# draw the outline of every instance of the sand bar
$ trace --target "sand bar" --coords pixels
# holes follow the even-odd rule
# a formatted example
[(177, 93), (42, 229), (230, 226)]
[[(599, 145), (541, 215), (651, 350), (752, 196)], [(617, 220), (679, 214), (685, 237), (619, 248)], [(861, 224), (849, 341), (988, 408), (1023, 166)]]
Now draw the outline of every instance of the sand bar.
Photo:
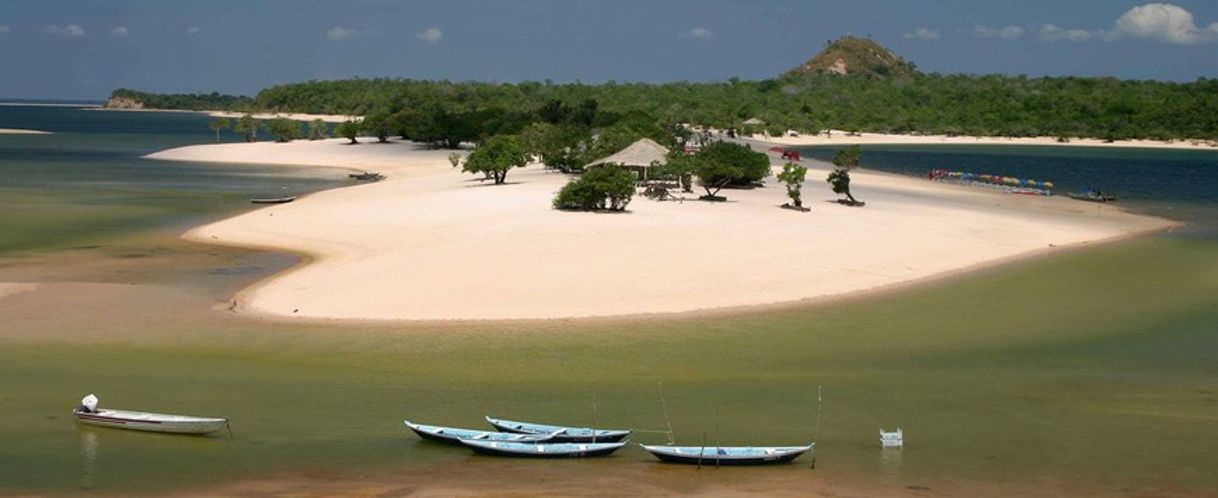
[(1186, 149), (1218, 151), (1218, 142), (1203, 140), (1180, 140), (1170, 141), (1148, 140), (1123, 140), (1108, 142), (1102, 139), (1090, 138), (1071, 138), (1066, 142), (1061, 142), (1055, 137), (979, 137), (936, 135), (915, 135), (868, 133), (859, 133), (851, 135), (839, 130), (832, 130), (831, 136), (803, 134), (798, 136), (764, 137), (756, 134), (753, 139), (764, 143), (789, 146), (827, 146), (859, 144), (864, 145), (1006, 145), (1103, 147), (1126, 148)]
[(36, 290), (42, 287), (42, 284), (38, 283), (14, 282), (0, 282), (0, 300), (20, 294)]
[(37, 130), (25, 129), (20, 129), (0, 128), (0, 134), (14, 134), (37, 135), (41, 135), (50, 134), (51, 132)]
[(665, 313), (775, 303), (845, 294), (910, 282), (1015, 257), (1164, 228), (1172, 222), (1069, 199), (1012, 195), (868, 171), (855, 173), (856, 196), (869, 202), (865, 209), (837, 205), (824, 180), (829, 164), (805, 160), (812, 168), (804, 191), (811, 213), (798, 213), (776, 207), (786, 201), (783, 189), (774, 185), (752, 190), (725, 190), (729, 203), (657, 202), (637, 197), (626, 214), (570, 213), (550, 209), (550, 199), (570, 178), (535, 166), (512, 171), (506, 185), (494, 186), (452, 169), (446, 158), (450, 151), (430, 150), (408, 143), (345, 145), (338, 139), (312, 142), (198, 145), (151, 154), (158, 159), (315, 165), (378, 170), (389, 175), (386, 181), (316, 193), (287, 204), (260, 209), (188, 231), (185, 238), (201, 242), (286, 251), (308, 255), (312, 261), (248, 288), (237, 297), (240, 311), (288, 317), (384, 320), (523, 319)]
[[(259, 120), (267, 120), (279, 117), (284, 117), (299, 121), (311, 121), (317, 119), (330, 123), (338, 123), (351, 120), (359, 120), (362, 116), (298, 113), (256, 112), (251, 115)], [(100, 112), (151, 112), (174, 113), (201, 113), (212, 117), (239, 118), (247, 114), (243, 112), (227, 111), (204, 111), (169, 109), (127, 108), (89, 107), (81, 110)]]

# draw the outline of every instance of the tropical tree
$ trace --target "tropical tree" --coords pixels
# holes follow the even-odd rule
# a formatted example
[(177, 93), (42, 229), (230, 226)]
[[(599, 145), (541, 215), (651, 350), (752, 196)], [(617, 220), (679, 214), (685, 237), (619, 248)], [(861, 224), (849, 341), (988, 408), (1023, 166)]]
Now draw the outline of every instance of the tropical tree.
[(220, 143), (220, 131), (229, 128), (231, 124), (227, 118), (221, 117), (213, 120), (209, 123), (209, 127), (215, 132), (215, 137), (216, 143)]
[(447, 157), (448, 161), (449, 161), (453, 168), (455, 168), (460, 165), (461, 159), (461, 155), (456, 152), (451, 152)]
[(769, 159), (764, 153), (754, 152), (747, 146), (720, 141), (712, 143), (689, 158), (691, 162), (687, 167), (699, 178), (699, 183), (708, 193), (701, 199), (708, 200), (725, 200), (716, 194), (723, 188), (730, 185), (753, 185), (769, 174)]
[(277, 138), (276, 142), (288, 142), (300, 136), (301, 130), (299, 122), (285, 117), (277, 117), (269, 121), (268, 128)]
[(377, 137), (379, 143), (387, 143), (389, 135), (393, 132), (393, 125), (389, 115), (381, 113), (368, 116), (363, 122), (363, 127)]
[(313, 120), (309, 123), (309, 140), (319, 140), (324, 138), (329, 135), (329, 125), (322, 119), (318, 118)]
[(257, 133), (262, 124), (260, 120), (252, 116), (252, 114), (247, 113), (238, 119), (237, 123), (233, 128), (235, 132), (244, 136), (247, 142), (253, 142), (257, 141)]
[(652, 177), (677, 180), (683, 191), (687, 193), (693, 193), (693, 176), (695, 175), (696, 163), (692, 156), (688, 155), (681, 151), (673, 151), (669, 155), (665, 164), (652, 169)]
[(807, 168), (801, 165), (791, 162), (789, 162), (784, 165), (782, 172), (777, 175), (778, 180), (785, 185), (788, 195), (792, 201), (792, 205), (796, 208), (802, 208), (802, 185), (806, 177)]
[(518, 137), (510, 135), (498, 135), (487, 138), (473, 151), (467, 157), (463, 165), (463, 172), (482, 173), (493, 179), (495, 184), (503, 184), (510, 169), (525, 166), (528, 161), (528, 154)]
[(636, 175), (632, 172), (616, 165), (603, 165), (585, 170), (580, 176), (563, 187), (553, 201), (554, 208), (564, 210), (574, 210), (591, 211), (595, 210), (624, 211), (635, 193), (635, 185)]
[(337, 127), (336, 132), (349, 140), (349, 144), (358, 144), (357, 137), (361, 128), (359, 121), (349, 120), (341, 123)]
[(831, 184), (833, 191), (838, 194), (844, 194), (847, 198), (846, 203), (850, 205), (862, 205), (862, 203), (856, 200), (852, 195), (850, 188), (850, 177), (849, 172), (859, 165), (862, 152), (860, 146), (856, 145), (853, 145), (843, 148), (837, 151), (833, 159), (835, 169), (828, 175), (827, 182)]
[(556, 125), (545, 122), (537, 122), (529, 125), (521, 131), (520, 138), (528, 153), (539, 156), (543, 164), (548, 167), (555, 168), (568, 172), (577, 170), (590, 160), (586, 152), (587, 144), (591, 139), (591, 134), (587, 129), (564, 124)]

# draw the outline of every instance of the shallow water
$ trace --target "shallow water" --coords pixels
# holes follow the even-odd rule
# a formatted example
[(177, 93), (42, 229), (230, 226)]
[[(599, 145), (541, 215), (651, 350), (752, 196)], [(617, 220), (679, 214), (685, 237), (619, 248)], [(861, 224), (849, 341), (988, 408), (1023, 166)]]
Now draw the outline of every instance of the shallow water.
[[(142, 214), (108, 236), (101, 248), (60, 250), (75, 235), (0, 255), (0, 281), (23, 279), (65, 282), (0, 301), (0, 471), (0, 492), (135, 494), (224, 489), (227, 483), (264, 479), (293, 481), (315, 491), (379, 481), (405, 487), (471, 486), (481, 489), (608, 490), (645, 483), (674, 492), (751, 484), (755, 490), (812, 489), (827, 485), (856, 489), (963, 496), (1218, 494), (1218, 360), (1218, 241), (1204, 236), (1147, 238), (1061, 254), (869, 298), (719, 315), (684, 315), (650, 319), (342, 326), (276, 322), (238, 317), (216, 310), (231, 293), (278, 266), (248, 253), (187, 244), (174, 238), (181, 220), (222, 216), (226, 209), (175, 212), (150, 228)], [(483, 415), (638, 428), (635, 442), (663, 443), (666, 423), (656, 390), (661, 381), (677, 443), (790, 444), (818, 440), (817, 470), (806, 459), (780, 468), (700, 470), (657, 463), (633, 446), (607, 459), (562, 462), (500, 460), (420, 441), (402, 427), (401, 420), (481, 427)], [(235, 437), (184, 438), (75, 426), (68, 411), (87, 392), (96, 392), (105, 406), (229, 416)], [(908, 446), (897, 452), (879, 450), (877, 429), (903, 427)], [(825, 387), (818, 435), (816, 386)], [(180, 165), (158, 166), (171, 175)], [(82, 202), (95, 195), (81, 187)]]

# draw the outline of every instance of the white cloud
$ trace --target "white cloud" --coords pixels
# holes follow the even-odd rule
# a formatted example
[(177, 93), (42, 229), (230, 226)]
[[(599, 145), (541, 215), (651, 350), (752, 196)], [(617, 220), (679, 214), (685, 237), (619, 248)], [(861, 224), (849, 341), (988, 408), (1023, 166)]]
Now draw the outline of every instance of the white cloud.
[(425, 29), (421, 32), (416, 34), (417, 38), (429, 43), (438, 43), (442, 39), (443, 33), (441, 29), (434, 27)]
[(70, 37), (80, 37), (86, 35), (85, 30), (76, 24), (69, 24), (64, 26), (52, 25), (46, 26), (43, 30), (44, 33), (57, 36)]
[(0, 33), (7, 33), (11, 31), (10, 27), (6, 25), (0, 25)]
[(199, 27), (195, 26), (189, 26), (185, 31), (185, 33), (189, 35), (193, 35), (198, 34), (201, 30)]
[(716, 36), (714, 32), (704, 27), (695, 27), (687, 31), (681, 33), (679, 37), (687, 38), (706, 39), (713, 38)]
[(1176, 5), (1159, 3), (1150, 3), (1130, 9), (1115, 21), (1113, 30), (1109, 34), (1109, 38), (1115, 39), (1124, 38), (1145, 38), (1173, 44), (1196, 44), (1218, 40), (1218, 22), (1212, 23), (1206, 27), (1197, 27), (1192, 13)]
[(130, 30), (125, 26), (119, 26), (110, 31), (111, 37), (119, 38), (128, 36), (130, 34)]
[(337, 42), (360, 37), (369, 36), (377, 34), (377, 31), (372, 29), (363, 30), (352, 28), (347, 28), (339, 26), (336, 26), (325, 31), (325, 37), (331, 41)]
[(1190, 45), (1218, 41), (1218, 21), (1203, 27), (1197, 26), (1193, 16), (1188, 10), (1173, 4), (1149, 3), (1128, 10), (1115, 21), (1112, 30), (1067, 29), (1053, 24), (1044, 24), (1040, 30), (1040, 38), (1045, 41), (1060, 41), (1081, 42), (1095, 40), (1111, 41), (1125, 39), (1147, 39), (1173, 44)]
[(325, 32), (325, 37), (332, 41), (340, 41), (352, 38), (358, 35), (358, 31), (353, 29), (336, 26), (329, 29)]
[(923, 27), (919, 27), (913, 31), (904, 34), (903, 38), (908, 39), (931, 40), (936, 40), (942, 37), (939, 30)]
[(1039, 36), (1041, 40), (1053, 42), (1059, 41), (1080, 42), (1089, 41), (1095, 39), (1105, 39), (1106, 33), (1102, 30), (1066, 29), (1050, 23), (1042, 26), (1039, 32)]
[(1011, 25), (1003, 27), (994, 27), (979, 25), (975, 25), (969, 31), (974, 37), (981, 38), (998, 38), (1008, 40), (1012, 40), (1020, 38), (1026, 33), (1026, 29), (1022, 26), (1015, 25)]

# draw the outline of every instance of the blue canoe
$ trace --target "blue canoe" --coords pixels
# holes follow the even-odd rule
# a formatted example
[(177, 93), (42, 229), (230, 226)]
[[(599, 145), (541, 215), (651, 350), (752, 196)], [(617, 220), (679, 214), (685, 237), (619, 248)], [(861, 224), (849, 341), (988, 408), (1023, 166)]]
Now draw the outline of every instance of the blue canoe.
[(403, 423), (422, 438), (433, 441), (458, 444), (464, 439), (494, 441), (533, 443), (545, 442), (552, 439), (554, 435), (546, 434), (517, 434), (438, 426), (412, 423), (409, 419)]
[(538, 458), (570, 458), (606, 456), (625, 446), (628, 442), (600, 443), (567, 443), (535, 444), (527, 443), (463, 439), (459, 442), (479, 453), (498, 456)]
[(639, 445), (646, 450), (665, 462), (691, 464), (714, 465), (754, 465), (790, 462), (813, 449), (814, 444), (803, 446), (777, 447), (759, 447), (745, 446), (741, 447), (695, 446), (658, 446)]
[(508, 420), (494, 418), (487, 416), (486, 420), (499, 431), (520, 434), (554, 435), (552, 441), (557, 442), (594, 442), (599, 443), (603, 442), (610, 443), (624, 440), (631, 434), (632, 430), (608, 429), (599, 429), (559, 426)]

